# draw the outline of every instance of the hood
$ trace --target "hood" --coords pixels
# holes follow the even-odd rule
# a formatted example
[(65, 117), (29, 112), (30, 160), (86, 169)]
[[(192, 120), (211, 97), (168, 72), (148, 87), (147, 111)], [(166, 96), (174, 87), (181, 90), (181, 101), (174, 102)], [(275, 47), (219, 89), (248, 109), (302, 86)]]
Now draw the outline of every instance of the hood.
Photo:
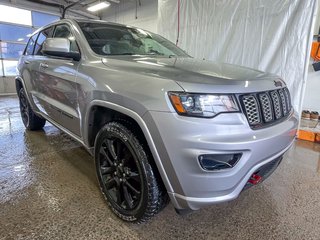
[[(124, 56), (117, 57), (103, 58), (102, 61), (106, 66), (122, 71), (131, 72), (134, 74), (140, 74), (144, 76), (150, 76), (160, 78), (173, 80), (187, 92), (216, 93), (239, 93), (265, 91), (274, 89), (286, 85), (278, 76), (253, 69), (230, 64), (201, 60), (190, 58), (156, 58), (146, 57)], [(276, 79), (277, 84), (274, 83)]]

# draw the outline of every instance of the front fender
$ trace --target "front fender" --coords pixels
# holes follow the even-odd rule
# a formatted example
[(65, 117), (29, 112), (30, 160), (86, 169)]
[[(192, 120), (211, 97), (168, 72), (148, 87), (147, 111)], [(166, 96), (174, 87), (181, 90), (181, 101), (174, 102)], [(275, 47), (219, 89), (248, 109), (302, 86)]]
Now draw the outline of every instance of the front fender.
[(135, 120), (140, 127), (147, 141), (149, 147), (152, 154), (157, 167), (167, 191), (172, 192), (173, 189), (169, 180), (167, 174), (163, 165), (156, 147), (149, 130), (148, 127), (142, 117), (138, 114), (130, 109), (124, 107), (117, 104), (100, 100), (94, 100), (90, 102), (87, 108), (86, 114), (84, 120), (84, 129), (83, 133), (85, 145), (89, 146), (89, 141), (88, 137), (89, 133), (88, 130), (90, 114), (92, 108), (98, 106), (113, 110), (123, 114), (130, 117)]

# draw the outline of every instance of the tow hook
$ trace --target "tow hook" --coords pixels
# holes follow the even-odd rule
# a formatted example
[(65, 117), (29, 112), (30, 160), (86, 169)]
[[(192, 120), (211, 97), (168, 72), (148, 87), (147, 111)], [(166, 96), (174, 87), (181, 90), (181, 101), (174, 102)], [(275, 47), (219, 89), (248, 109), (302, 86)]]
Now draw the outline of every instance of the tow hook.
[(262, 177), (256, 174), (253, 174), (249, 180), (248, 182), (254, 185), (255, 185), (261, 182), (262, 178)]

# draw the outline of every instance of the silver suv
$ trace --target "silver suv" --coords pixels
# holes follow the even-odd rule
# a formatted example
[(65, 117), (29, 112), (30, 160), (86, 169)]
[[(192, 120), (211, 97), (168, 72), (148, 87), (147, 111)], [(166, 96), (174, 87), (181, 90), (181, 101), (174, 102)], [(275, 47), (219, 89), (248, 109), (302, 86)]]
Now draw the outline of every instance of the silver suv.
[(291, 105), (290, 95), (285, 83), (275, 75), (239, 66), (194, 59), (163, 37), (141, 29), (102, 21), (74, 20), (65, 19), (37, 30), (31, 37), (18, 65), (18, 75), (16, 79), (16, 89), (19, 96), (22, 120), (28, 130), (37, 130), (42, 128), (47, 120), (82, 144), (94, 156), (97, 175), (101, 190), (112, 211), (123, 220), (134, 222), (142, 222), (159, 212), (170, 200), (179, 214), (213, 204), (234, 199), (245, 189), (262, 181), (272, 173), (295, 138), (298, 120)]

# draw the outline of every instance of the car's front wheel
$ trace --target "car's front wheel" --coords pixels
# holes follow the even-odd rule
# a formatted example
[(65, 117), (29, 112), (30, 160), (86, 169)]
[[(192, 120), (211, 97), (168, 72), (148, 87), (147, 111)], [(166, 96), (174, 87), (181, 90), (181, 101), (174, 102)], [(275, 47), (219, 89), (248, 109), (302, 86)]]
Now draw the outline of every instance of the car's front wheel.
[(22, 87), (19, 91), (18, 98), (19, 96), (19, 101), (21, 117), (24, 125), (27, 129), (32, 131), (35, 130), (39, 130), (43, 128), (46, 122), (46, 120), (36, 115), (31, 108), (31, 107), (27, 99), (25, 91)]
[(107, 124), (101, 129), (97, 135), (95, 143), (95, 164), (100, 187), (111, 209), (117, 216), (126, 221), (135, 222), (142, 222), (147, 220), (159, 211), (165, 202), (166, 195), (149, 161), (148, 152), (138, 139), (136, 135), (126, 127), (120, 123), (116, 122), (112, 122)]

